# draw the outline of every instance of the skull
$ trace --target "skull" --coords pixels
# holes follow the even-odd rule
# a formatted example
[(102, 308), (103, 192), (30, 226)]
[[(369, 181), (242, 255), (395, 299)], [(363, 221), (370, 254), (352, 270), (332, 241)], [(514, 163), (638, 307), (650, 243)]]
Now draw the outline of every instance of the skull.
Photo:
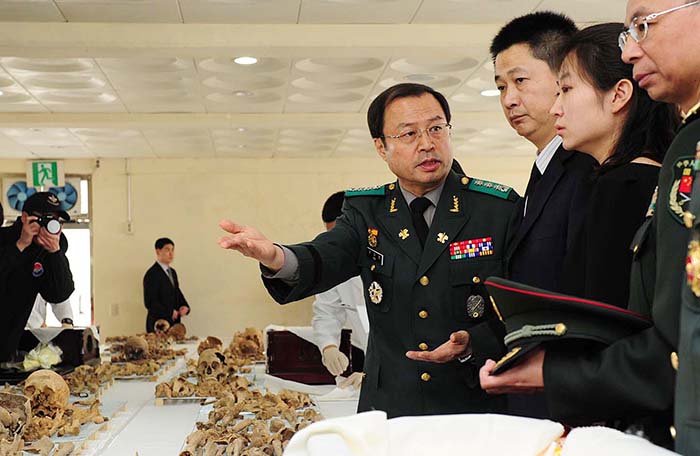
[(198, 353), (201, 354), (204, 350), (209, 349), (215, 349), (218, 351), (222, 351), (223, 347), (223, 342), (217, 338), (212, 336), (208, 336), (205, 340), (200, 343), (198, 347)]
[(70, 393), (68, 385), (61, 376), (50, 370), (38, 370), (30, 375), (25, 381), (24, 392), (31, 402), (32, 419), (25, 432), (25, 439), (34, 440), (45, 436), (50, 437), (60, 426), (66, 410)]
[(185, 339), (186, 335), (186, 327), (181, 323), (176, 323), (167, 332), (168, 336), (172, 337), (177, 341), (181, 341)]
[(185, 379), (179, 377), (173, 381), (172, 388), (172, 397), (190, 397), (194, 395), (195, 391), (195, 385)]
[(223, 381), (226, 376), (226, 368), (224, 355), (216, 349), (206, 349), (200, 354), (197, 369), (198, 382), (203, 382), (204, 380), (212, 378), (218, 381)]
[(126, 360), (129, 361), (137, 360), (146, 358), (149, 352), (149, 347), (147, 341), (143, 337), (139, 336), (129, 336), (126, 341), (124, 345), (124, 352)]
[(170, 324), (167, 320), (163, 319), (158, 319), (154, 324), (154, 330), (156, 334), (162, 335), (166, 333), (167, 333), (170, 328)]
[(25, 396), (17, 394), (5, 393), (0, 393), (0, 439), (12, 441), (15, 436), (22, 434), (25, 426), (31, 418), (31, 409), (29, 399)]

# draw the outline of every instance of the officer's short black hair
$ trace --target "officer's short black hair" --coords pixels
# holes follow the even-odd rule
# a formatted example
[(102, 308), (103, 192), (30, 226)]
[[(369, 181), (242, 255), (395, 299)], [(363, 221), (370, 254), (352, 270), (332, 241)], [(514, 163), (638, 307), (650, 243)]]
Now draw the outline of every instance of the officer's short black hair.
[(494, 62), (498, 54), (516, 44), (527, 44), (535, 58), (546, 62), (553, 71), (557, 70), (557, 58), (560, 49), (574, 33), (578, 31), (574, 22), (566, 15), (549, 11), (544, 11), (524, 15), (514, 19), (504, 26), (493, 39), (489, 50)]
[(159, 250), (163, 248), (167, 245), (169, 244), (174, 246), (174, 242), (170, 239), (166, 237), (158, 238), (155, 242), (155, 249)]
[(333, 222), (341, 215), (342, 211), (342, 207), (344, 199), (344, 193), (342, 190), (331, 195), (325, 202), (322, 209), (322, 219), (324, 223), (329, 223)]
[(432, 95), (440, 104), (445, 115), (446, 122), (450, 123), (451, 115), (449, 105), (444, 95), (430, 87), (422, 84), (412, 83), (403, 83), (392, 86), (385, 90), (373, 100), (368, 110), (367, 119), (368, 125), (372, 138), (380, 138), (383, 142), (384, 136), (383, 130), (384, 124), (384, 116), (386, 107), (393, 101), (400, 98), (411, 97), (419, 97), (426, 93)]

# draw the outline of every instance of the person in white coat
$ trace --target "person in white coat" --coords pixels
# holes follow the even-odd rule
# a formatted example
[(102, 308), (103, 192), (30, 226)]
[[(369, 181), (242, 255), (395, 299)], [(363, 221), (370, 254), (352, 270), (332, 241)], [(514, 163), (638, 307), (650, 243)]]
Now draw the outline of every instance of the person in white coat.
[(49, 304), (51, 305), (53, 313), (63, 327), (73, 327), (73, 313), (70, 301), (69, 299), (58, 303), (48, 303), (40, 294), (37, 294), (32, 311), (26, 325), (27, 328), (40, 328), (45, 325), (46, 319), (47, 308)]
[[(337, 376), (343, 373), (349, 365), (349, 358), (339, 350), (341, 331), (344, 327), (351, 329), (351, 340), (353, 347), (353, 364), (356, 371), (364, 358), (369, 330), (369, 322), (364, 301), (362, 282), (358, 275), (316, 296), (313, 305), (313, 313), (312, 324), (315, 342), (322, 354), (322, 361), (324, 365), (332, 375)], [(331, 230), (335, 225), (336, 219), (341, 215), (344, 196), (344, 192), (337, 192), (329, 197), (324, 204), (322, 212), (322, 218), (327, 230)]]

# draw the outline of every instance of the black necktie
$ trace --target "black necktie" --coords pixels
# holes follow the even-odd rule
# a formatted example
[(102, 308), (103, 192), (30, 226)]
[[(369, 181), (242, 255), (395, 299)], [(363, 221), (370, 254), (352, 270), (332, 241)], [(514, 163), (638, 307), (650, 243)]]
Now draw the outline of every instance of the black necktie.
[(167, 274), (172, 285), (175, 286), (174, 279), (172, 272), (172, 271), (169, 267), (167, 270)]
[(532, 168), (530, 178), (526, 190), (525, 195), (529, 197), (535, 192), (536, 186), (540, 179), (541, 179), (542, 175), (538, 168), (536, 162)]
[(424, 197), (415, 198), (410, 204), (411, 214), (413, 224), (421, 244), (421, 246), (424, 246), (429, 230), (428, 226), (423, 215), (426, 209), (432, 204), (430, 200)]

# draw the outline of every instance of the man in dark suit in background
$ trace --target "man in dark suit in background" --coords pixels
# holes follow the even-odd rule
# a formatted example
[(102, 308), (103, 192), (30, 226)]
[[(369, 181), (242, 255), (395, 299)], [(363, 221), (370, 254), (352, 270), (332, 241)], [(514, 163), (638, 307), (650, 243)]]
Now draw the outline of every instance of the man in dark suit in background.
[(180, 289), (177, 273), (170, 265), (174, 258), (174, 242), (168, 238), (159, 238), (155, 243), (156, 261), (146, 273), (143, 280), (144, 294), (144, 304), (148, 311), (146, 323), (146, 332), (154, 332), (154, 322), (160, 319), (166, 320), (171, 324), (179, 323), (182, 316), (189, 315), (190, 307)]
[[(507, 272), (510, 279), (548, 290), (560, 291), (562, 267), (575, 232), (582, 224), (587, 192), (586, 184), (594, 162), (593, 158), (578, 152), (565, 150), (554, 126), (555, 118), (549, 111), (556, 98), (558, 90), (555, 61), (558, 49), (578, 30), (572, 20), (563, 15), (550, 12), (539, 12), (516, 18), (502, 28), (493, 40), (490, 49), (494, 64), (496, 85), (499, 91), (502, 108), (510, 125), (537, 148), (537, 155), (525, 195), (515, 213), (513, 236), (509, 242)], [(544, 418), (548, 416), (544, 397), (510, 396), (508, 409), (514, 414)]]

